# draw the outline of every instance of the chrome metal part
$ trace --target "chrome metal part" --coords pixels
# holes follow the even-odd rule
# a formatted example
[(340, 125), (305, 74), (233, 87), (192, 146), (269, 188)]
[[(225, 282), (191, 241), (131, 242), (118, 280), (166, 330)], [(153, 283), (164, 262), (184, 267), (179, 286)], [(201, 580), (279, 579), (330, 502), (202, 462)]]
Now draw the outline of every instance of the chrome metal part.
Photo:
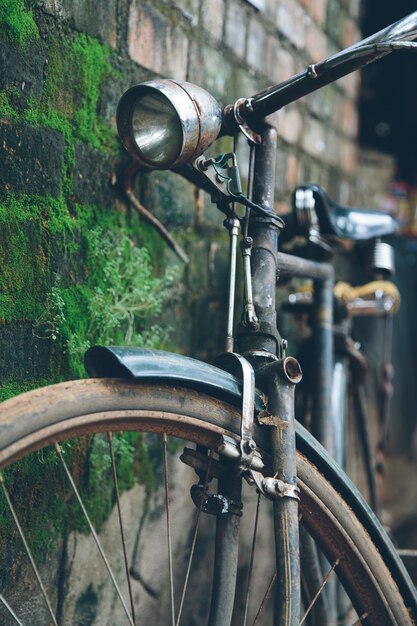
[(234, 307), (236, 284), (236, 272), (237, 250), (237, 242), (240, 226), (240, 222), (238, 219), (234, 219), (226, 223), (230, 234), (230, 244), (229, 277), (228, 308), (227, 328), (226, 345), (226, 352), (233, 352), (233, 345), (234, 341), (233, 336)]
[[(232, 460), (238, 460), (241, 454), (240, 445), (238, 441), (230, 437), (223, 435), (220, 442), (216, 447), (215, 450), (219, 455), (223, 456)], [(255, 450), (251, 461), (250, 469), (261, 471), (264, 466), (264, 463), (260, 454), (258, 450)]]
[(258, 144), (262, 142), (261, 136), (252, 129), (250, 127), (242, 116), (240, 112), (240, 107), (245, 107), (245, 111), (247, 108), (246, 103), (248, 102), (243, 98), (239, 98), (235, 103), (233, 107), (233, 111), (235, 120), (238, 126), (241, 131), (246, 137), (251, 144)]
[(244, 318), (244, 322), (252, 329), (256, 330), (258, 326), (258, 319), (256, 315), (253, 297), (251, 266), (251, 254), (253, 243), (252, 237), (245, 237), (241, 243), (241, 247), (243, 259), (244, 282), (245, 288)]
[(394, 249), (390, 244), (380, 241), (375, 241), (372, 254), (371, 265), (371, 270), (378, 273), (381, 272), (391, 277), (395, 273), (395, 266)]
[(271, 499), (284, 498), (292, 498), (298, 500), (300, 499), (299, 496), (300, 491), (297, 485), (290, 483), (285, 483), (284, 481), (271, 477), (267, 477), (262, 481), (264, 495), (265, 495)]
[(256, 449), (256, 444), (253, 438), (255, 395), (255, 378), (254, 371), (250, 363), (242, 356), (233, 352), (226, 352), (216, 358), (216, 365), (228, 371), (228, 362), (232, 362), (232, 370), (238, 363), (240, 378), (241, 376), (243, 385), (242, 394), (242, 416), (240, 432), (241, 437), (240, 448), (240, 458), (236, 468), (239, 473), (244, 473), (251, 465)]
[(313, 191), (308, 188), (300, 187), (295, 190), (294, 207), (295, 207), (297, 224), (308, 232), (312, 229), (319, 231), (319, 226), (318, 217), (315, 211), (315, 199)]
[(127, 151), (144, 166), (156, 169), (169, 169), (186, 163), (200, 155), (219, 135), (222, 122), (222, 109), (219, 103), (205, 90), (193, 84), (169, 79), (159, 79), (135, 85), (125, 92), (119, 103), (117, 114), (117, 122), (119, 135)]

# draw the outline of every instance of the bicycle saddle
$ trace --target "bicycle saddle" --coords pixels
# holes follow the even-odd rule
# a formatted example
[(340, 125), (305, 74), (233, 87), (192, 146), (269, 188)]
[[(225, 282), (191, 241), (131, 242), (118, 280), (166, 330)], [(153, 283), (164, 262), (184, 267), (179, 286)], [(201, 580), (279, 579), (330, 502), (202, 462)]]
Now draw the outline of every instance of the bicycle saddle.
[(341, 206), (332, 201), (327, 194), (320, 186), (313, 184), (307, 184), (296, 188), (292, 197), (293, 208), (298, 226), (309, 230), (317, 228), (321, 235), (335, 235), (341, 238), (353, 240), (366, 240), (391, 234), (397, 230), (398, 224), (390, 215), (384, 212), (366, 209), (352, 208)]

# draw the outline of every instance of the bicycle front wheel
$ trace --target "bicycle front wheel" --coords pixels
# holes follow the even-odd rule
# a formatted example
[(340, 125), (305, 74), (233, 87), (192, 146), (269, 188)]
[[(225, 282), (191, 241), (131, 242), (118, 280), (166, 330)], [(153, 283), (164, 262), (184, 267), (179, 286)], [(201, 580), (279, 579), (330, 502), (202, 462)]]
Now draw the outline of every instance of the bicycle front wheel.
[[(171, 539), (171, 555), (166, 560), (168, 570), (173, 571), (173, 557), (179, 556), (180, 569), (175, 571), (169, 582), (163, 573), (161, 516), (156, 514), (167, 502), (171, 502), (171, 519), (178, 518), (187, 540), (193, 534), (192, 525), (186, 525), (182, 512), (184, 487), (188, 494), (190, 481), (181, 471), (171, 479), (175, 490), (173, 497), (157, 495), (156, 503), (149, 507), (149, 494), (144, 487), (139, 495), (127, 490), (128, 517), (139, 519), (139, 527), (148, 529), (127, 544), (128, 576), (133, 577), (140, 590), (133, 589), (131, 606), (118, 608), (118, 594), (109, 583), (104, 582), (102, 567), (82, 560), (87, 537), (66, 523), (64, 545), (59, 537), (39, 568), (47, 600), (41, 597), (24, 556), (11, 554), (8, 542), (13, 533), (2, 532), (2, 589), (0, 595), (1, 623), (43, 625), (47, 623), (68, 624), (122, 624), (135, 623), (134, 613), (141, 616), (136, 623), (203, 624), (208, 610), (203, 601), (208, 595), (210, 557), (206, 542), (195, 554), (191, 571), (184, 556), (189, 550), (186, 540)], [(5, 491), (11, 501), (18, 492), (20, 472), (25, 458), (34, 459), (47, 469), (50, 455), (38, 452), (51, 444), (80, 438), (75, 450), (82, 451), (91, 444), (92, 435), (103, 441), (101, 433), (142, 433), (148, 456), (155, 455), (155, 439), (165, 441), (166, 469), (179, 454), (176, 440), (186, 440), (206, 450), (216, 450), (221, 435), (237, 439), (240, 428), (240, 413), (237, 407), (192, 389), (155, 383), (146, 384), (114, 379), (74, 381), (32, 391), (2, 403), (0, 415), (0, 464), (3, 468)], [(328, 462), (322, 449), (301, 429), (298, 434), (297, 470), (301, 493), (300, 508), (301, 522), (319, 545), (350, 597), (360, 624), (409, 626), (414, 623), (416, 601), (406, 574), (376, 522), (369, 516), (348, 484)], [(266, 609), (258, 613), (266, 595), (262, 592), (260, 598), (253, 598), (253, 608), (243, 607), (239, 597), (235, 605), (234, 624), (244, 624), (242, 615), (249, 612), (248, 624), (272, 624)], [(29, 527), (36, 515), (37, 503), (27, 501), (14, 508), (17, 516), (21, 513)], [(258, 425), (254, 436), (266, 460), (269, 452), (268, 432)], [(72, 465), (74, 488), (83, 484), (80, 467), (67, 453), (68, 465)], [(187, 596), (192, 599), (190, 608), (183, 608), (184, 587), (182, 582), (194, 568), (194, 578), (188, 583)], [(111, 546), (120, 540), (107, 536), (112, 529), (106, 520), (103, 526), (103, 543)], [(138, 472), (145, 452), (141, 448), (141, 454), (134, 456), (133, 466)], [(63, 502), (72, 510), (74, 497), (66, 492)], [(77, 566), (70, 558), (76, 552), (81, 558), (81, 566)], [(124, 576), (121, 564), (116, 567), (115, 578)], [(140, 514), (136, 509), (137, 504), (143, 504), (148, 513)], [(204, 529), (205, 541), (212, 539), (212, 531)], [(154, 520), (156, 533), (152, 538), (148, 532)], [(146, 557), (145, 573), (137, 561)], [(121, 582), (121, 596), (129, 595)], [(158, 458), (154, 465), (155, 473), (160, 472)], [(10, 512), (3, 502), (3, 517)], [(74, 571), (79, 586), (74, 590), (74, 575)], [(146, 578), (152, 568), (156, 577)], [(74, 547), (74, 535), (81, 549)], [(86, 609), (80, 618), (82, 605)], [(199, 582), (204, 588), (197, 590)]]

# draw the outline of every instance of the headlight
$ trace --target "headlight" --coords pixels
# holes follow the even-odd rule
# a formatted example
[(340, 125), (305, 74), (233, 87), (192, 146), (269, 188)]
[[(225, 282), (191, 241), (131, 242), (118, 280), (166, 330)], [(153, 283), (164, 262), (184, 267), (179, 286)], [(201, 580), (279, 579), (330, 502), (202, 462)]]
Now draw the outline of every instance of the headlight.
[(150, 168), (167, 169), (180, 166), (202, 154), (205, 149), (218, 137), (222, 122), (222, 109), (219, 103), (203, 89), (189, 83), (163, 79), (139, 84), (129, 89), (120, 100), (117, 113), (117, 122), (119, 135), (127, 151), (142, 164)]

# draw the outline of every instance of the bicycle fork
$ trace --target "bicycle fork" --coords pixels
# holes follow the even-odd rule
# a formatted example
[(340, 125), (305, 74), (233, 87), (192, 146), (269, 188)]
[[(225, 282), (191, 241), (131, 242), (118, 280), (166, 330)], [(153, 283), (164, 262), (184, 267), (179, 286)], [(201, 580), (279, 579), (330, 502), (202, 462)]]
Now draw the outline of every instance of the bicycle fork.
[(273, 500), (274, 512), (275, 548), (277, 573), (274, 624), (282, 626), (293, 626), (299, 623), (300, 615), (300, 580), (298, 512), (299, 490), (297, 486), (296, 465), (294, 398), (295, 385), (302, 379), (301, 369), (297, 360), (292, 357), (286, 357), (268, 364), (262, 373), (266, 378), (266, 386), (268, 390), (268, 415), (257, 417), (265, 427), (270, 427), (272, 460), (272, 478), (266, 478), (263, 485), (265, 495)]

